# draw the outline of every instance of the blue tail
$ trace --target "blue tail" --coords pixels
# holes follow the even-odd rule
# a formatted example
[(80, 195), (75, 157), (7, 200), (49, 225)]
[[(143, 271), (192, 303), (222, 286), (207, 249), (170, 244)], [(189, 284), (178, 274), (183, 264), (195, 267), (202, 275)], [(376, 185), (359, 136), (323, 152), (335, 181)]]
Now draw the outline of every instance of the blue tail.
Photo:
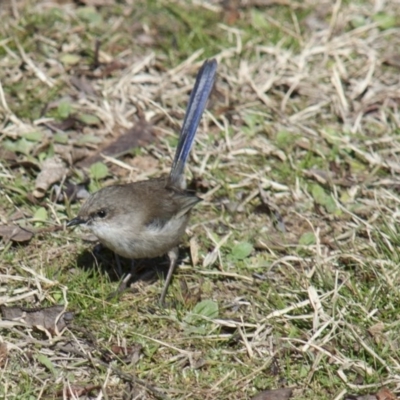
[(197, 75), (195, 84), (190, 96), (184, 120), (180, 134), (179, 141), (169, 178), (169, 185), (176, 187), (181, 187), (185, 164), (189, 155), (200, 120), (205, 108), (208, 99), (214, 84), (217, 67), (217, 61), (213, 59), (211, 60), (206, 60), (200, 69)]

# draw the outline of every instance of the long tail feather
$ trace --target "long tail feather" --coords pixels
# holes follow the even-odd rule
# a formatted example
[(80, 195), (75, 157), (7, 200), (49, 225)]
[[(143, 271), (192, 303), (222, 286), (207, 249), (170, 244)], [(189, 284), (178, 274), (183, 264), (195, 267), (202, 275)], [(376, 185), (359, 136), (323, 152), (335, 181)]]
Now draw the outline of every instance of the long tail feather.
[(169, 185), (179, 188), (182, 184), (182, 179), (185, 165), (191, 149), (197, 129), (206, 106), (206, 104), (214, 84), (217, 67), (217, 62), (214, 58), (204, 62), (197, 75), (195, 84), (190, 96), (184, 120), (180, 134), (179, 141), (169, 178)]

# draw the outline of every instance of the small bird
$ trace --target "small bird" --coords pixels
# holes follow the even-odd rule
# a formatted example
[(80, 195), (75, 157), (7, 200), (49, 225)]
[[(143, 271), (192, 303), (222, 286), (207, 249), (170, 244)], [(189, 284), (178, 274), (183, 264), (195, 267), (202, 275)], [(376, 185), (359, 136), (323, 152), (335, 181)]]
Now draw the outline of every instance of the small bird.
[(184, 170), (195, 136), (199, 124), (215, 81), (217, 66), (215, 58), (204, 62), (197, 75), (195, 84), (189, 100), (179, 138), (177, 149), (169, 176), (131, 183), (123, 185), (114, 185), (103, 188), (92, 194), (82, 206), (77, 217), (69, 221), (67, 226), (82, 225), (90, 229), (103, 245), (112, 250), (118, 255), (129, 259), (152, 258), (168, 254), (170, 262), (169, 269), (159, 302), (164, 305), (167, 292), (178, 258), (178, 246), (187, 226), (191, 210), (201, 199), (191, 192), (186, 190)]

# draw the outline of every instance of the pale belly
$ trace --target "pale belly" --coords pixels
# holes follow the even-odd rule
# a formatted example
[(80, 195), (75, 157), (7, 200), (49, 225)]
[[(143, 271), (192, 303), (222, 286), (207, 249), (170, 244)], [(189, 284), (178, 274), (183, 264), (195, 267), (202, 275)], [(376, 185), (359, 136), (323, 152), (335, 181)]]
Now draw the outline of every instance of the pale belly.
[(132, 231), (128, 231), (118, 228), (103, 227), (103, 229), (92, 229), (93, 233), (97, 236), (102, 244), (113, 251), (120, 256), (131, 259), (142, 258), (154, 258), (165, 254), (178, 245), (184, 233), (189, 217), (187, 214), (182, 217), (170, 220), (168, 223), (161, 227), (146, 227), (142, 232)]

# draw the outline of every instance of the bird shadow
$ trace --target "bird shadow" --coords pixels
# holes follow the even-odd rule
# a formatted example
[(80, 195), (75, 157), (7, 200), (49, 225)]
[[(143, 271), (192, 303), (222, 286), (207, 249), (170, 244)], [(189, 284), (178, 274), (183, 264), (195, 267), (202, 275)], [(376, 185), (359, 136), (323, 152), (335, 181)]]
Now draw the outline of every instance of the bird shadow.
[[(153, 283), (160, 279), (165, 280), (169, 267), (169, 260), (167, 255), (160, 257), (148, 259), (135, 259), (132, 266), (132, 260), (119, 257), (121, 266), (121, 270), (119, 273), (115, 254), (110, 250), (101, 245), (96, 245), (93, 249), (84, 250), (77, 258), (77, 267), (88, 272), (95, 270), (104, 275), (108, 276), (111, 282), (119, 282), (125, 276), (130, 273), (131, 277), (126, 284), (126, 289), (138, 282)], [(188, 250), (183, 248), (178, 259), (178, 266), (182, 261)]]

